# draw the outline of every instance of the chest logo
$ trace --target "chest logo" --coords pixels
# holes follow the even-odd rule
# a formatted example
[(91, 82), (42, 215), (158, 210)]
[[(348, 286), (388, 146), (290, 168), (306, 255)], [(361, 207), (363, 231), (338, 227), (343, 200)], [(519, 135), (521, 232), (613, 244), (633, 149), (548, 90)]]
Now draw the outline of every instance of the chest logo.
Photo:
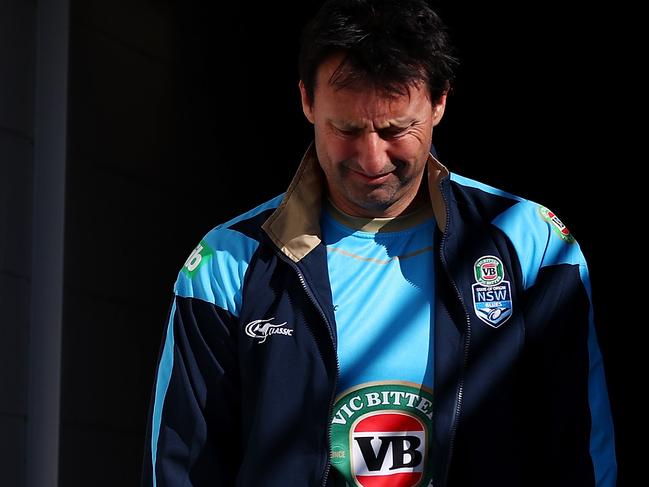
[(339, 472), (349, 485), (364, 487), (395, 486), (402, 487), (426, 487), (431, 479), (429, 443), (432, 424), (432, 394), (420, 386), (404, 382), (368, 383), (345, 393), (335, 402), (331, 424), (331, 466)]
[(474, 266), (474, 275), (476, 282), (472, 286), (472, 294), (475, 314), (481, 320), (493, 328), (498, 328), (511, 317), (513, 308), (510, 282), (504, 279), (504, 268), (501, 260), (494, 256), (483, 256), (477, 260)]
[(275, 318), (255, 320), (247, 324), (245, 328), (245, 331), (248, 336), (252, 338), (257, 339), (259, 344), (264, 343), (269, 336), (276, 335), (293, 336), (294, 330), (284, 326), (287, 322), (276, 324), (271, 323)]
[(352, 433), (352, 467), (357, 480), (364, 486), (371, 486), (378, 485), (377, 481), (381, 478), (386, 485), (394, 485), (390, 482), (397, 480), (400, 485), (416, 485), (422, 477), (425, 451), (425, 428), (421, 421), (414, 416), (404, 413), (394, 411), (390, 412), (379, 413), (362, 418), (354, 427)]

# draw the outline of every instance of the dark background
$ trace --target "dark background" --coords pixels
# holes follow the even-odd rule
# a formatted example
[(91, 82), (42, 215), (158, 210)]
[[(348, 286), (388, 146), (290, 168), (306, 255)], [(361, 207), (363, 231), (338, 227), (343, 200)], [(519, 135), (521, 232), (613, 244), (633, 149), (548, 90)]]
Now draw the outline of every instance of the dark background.
[[(322, 2), (219, 5), (215, 2), (144, 0), (123, 1), (77, 0), (71, 3), (68, 134), (59, 477), (59, 486), (125, 486), (138, 484), (147, 411), (157, 355), (176, 273), (199, 240), (210, 228), (284, 191), (312, 135), (300, 109), (296, 60), (300, 27)], [(453, 171), (540, 202), (555, 211), (577, 237), (590, 264), (599, 336), (606, 366), (617, 435), (621, 486), (630, 474), (631, 409), (643, 317), (634, 290), (645, 265), (633, 228), (639, 226), (641, 184), (625, 170), (637, 160), (628, 146), (630, 118), (622, 114), (633, 107), (633, 99), (623, 98), (628, 84), (622, 35), (631, 12), (574, 8), (558, 2), (526, 3), (511, 6), (453, 1), (432, 3), (448, 24), (462, 64), (442, 122), (433, 137), (442, 161)], [(23, 479), (19, 465), (11, 478)]]

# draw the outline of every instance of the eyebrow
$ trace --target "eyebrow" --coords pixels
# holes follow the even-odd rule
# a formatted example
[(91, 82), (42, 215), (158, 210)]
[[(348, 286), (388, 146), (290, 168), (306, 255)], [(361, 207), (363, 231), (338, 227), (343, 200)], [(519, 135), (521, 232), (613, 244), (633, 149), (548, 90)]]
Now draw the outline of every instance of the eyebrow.
[[(404, 118), (393, 119), (387, 121), (388, 125), (384, 127), (377, 128), (376, 131), (383, 130), (394, 128), (406, 128), (414, 123), (416, 119), (409, 117), (402, 117)], [(329, 119), (329, 122), (341, 129), (346, 130), (360, 130), (364, 128), (354, 122), (346, 120), (341, 120)]]

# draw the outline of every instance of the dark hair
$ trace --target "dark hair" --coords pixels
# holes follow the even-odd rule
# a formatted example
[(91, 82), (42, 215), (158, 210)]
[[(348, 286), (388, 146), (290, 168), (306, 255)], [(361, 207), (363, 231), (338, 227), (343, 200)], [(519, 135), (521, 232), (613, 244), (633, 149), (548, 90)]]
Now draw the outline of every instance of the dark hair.
[(422, 81), (428, 85), (432, 103), (437, 101), (450, 87), (453, 77), (453, 69), (458, 62), (453, 55), (445, 26), (437, 14), (422, 0), (330, 0), (325, 2), (316, 15), (306, 26), (303, 32), (299, 57), (299, 73), (310, 101), (313, 102), (317, 70), (321, 63), (331, 56), (339, 53), (343, 54), (343, 60), (329, 81), (334, 85), (341, 88), (348, 86), (369, 84), (390, 93), (407, 94), (409, 86)]

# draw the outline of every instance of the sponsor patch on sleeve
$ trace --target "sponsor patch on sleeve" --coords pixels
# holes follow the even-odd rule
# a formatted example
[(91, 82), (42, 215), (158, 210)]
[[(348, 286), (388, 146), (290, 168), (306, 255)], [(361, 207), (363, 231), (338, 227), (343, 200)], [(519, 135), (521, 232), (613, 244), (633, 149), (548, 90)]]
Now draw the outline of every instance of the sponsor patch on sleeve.
[(182, 271), (189, 276), (193, 276), (204, 263), (212, 256), (213, 252), (204, 240), (202, 240), (191, 253), (183, 265)]
[(539, 205), (538, 209), (540, 217), (549, 223), (554, 233), (567, 243), (574, 243), (575, 239), (574, 238), (565, 224), (560, 220), (556, 214), (547, 208), (543, 206)]

